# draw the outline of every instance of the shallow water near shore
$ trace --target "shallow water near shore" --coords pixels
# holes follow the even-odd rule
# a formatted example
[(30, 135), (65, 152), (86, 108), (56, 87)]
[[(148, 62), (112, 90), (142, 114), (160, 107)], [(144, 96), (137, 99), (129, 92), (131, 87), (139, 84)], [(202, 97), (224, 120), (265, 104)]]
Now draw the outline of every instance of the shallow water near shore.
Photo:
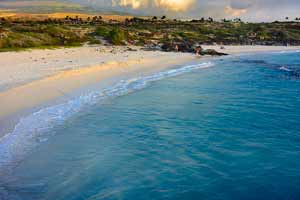
[[(0, 199), (15, 199), (26, 200), (47, 199), (51, 200), (118, 199), (300, 199), (300, 52), (295, 53), (272, 53), (260, 55), (248, 55), (227, 58), (212, 64), (183, 71), (173, 71), (172, 76), (156, 76), (147, 82), (133, 81), (121, 90), (110, 90), (113, 95), (106, 99), (92, 98), (93, 104), (85, 105), (84, 109), (76, 110), (76, 106), (82, 105), (74, 102), (67, 112), (68, 107), (62, 106), (57, 110), (49, 110), (52, 115), (42, 115), (37, 118), (54, 116), (58, 111), (65, 114), (44, 121), (47, 126), (39, 125), (38, 133), (25, 144), (34, 146), (10, 172), (0, 177)], [(52, 120), (62, 120), (53, 126), (46, 123)], [(25, 127), (35, 124), (29, 120)], [(22, 149), (25, 153), (27, 148)]]

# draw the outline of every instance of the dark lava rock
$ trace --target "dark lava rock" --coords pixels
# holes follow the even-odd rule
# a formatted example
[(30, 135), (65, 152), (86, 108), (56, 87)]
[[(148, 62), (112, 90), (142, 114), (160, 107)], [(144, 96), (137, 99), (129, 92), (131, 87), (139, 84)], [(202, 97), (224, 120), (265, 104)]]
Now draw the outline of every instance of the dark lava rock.
[(215, 51), (217, 50), (211, 49), (206, 49), (208, 50), (203, 50), (201, 53), (201, 55), (208, 55), (217, 56), (221, 56), (228, 55), (228, 54), (220, 52)]
[(182, 41), (180, 42), (168, 42), (164, 43), (161, 47), (162, 50), (168, 52), (181, 52), (194, 53), (202, 55), (206, 55), (219, 56), (228, 55), (228, 54), (215, 51), (217, 50), (211, 49), (203, 50), (203, 49), (199, 44), (191, 42), (186, 41)]
[(164, 43), (161, 47), (161, 48), (163, 51), (172, 52), (187, 52), (191, 53), (195, 52), (195, 49), (193, 48), (193, 44), (189, 42), (168, 42)]

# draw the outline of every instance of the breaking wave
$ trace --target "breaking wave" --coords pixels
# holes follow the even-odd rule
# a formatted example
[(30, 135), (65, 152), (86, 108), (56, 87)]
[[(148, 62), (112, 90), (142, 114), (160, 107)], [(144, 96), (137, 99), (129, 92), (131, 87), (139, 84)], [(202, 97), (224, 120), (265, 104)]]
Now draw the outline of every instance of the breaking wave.
[(134, 78), (136, 79), (123, 80), (113, 86), (102, 91), (98, 91), (90, 92), (89, 94), (80, 96), (75, 99), (70, 100), (64, 103), (44, 108), (32, 114), (21, 119), (12, 132), (0, 139), (0, 174), (6, 170), (10, 170), (29, 152), (37, 145), (44, 141), (46, 137), (42, 137), (46, 131), (64, 122), (65, 120), (81, 110), (83, 110), (85, 106), (90, 106), (109, 98), (125, 95), (131, 92), (142, 89), (150, 83), (164, 78), (171, 77), (187, 72), (198, 69), (207, 68), (214, 65), (210, 62), (206, 62), (206, 63), (184, 66), (180, 68), (170, 70), (157, 73), (153, 75)]

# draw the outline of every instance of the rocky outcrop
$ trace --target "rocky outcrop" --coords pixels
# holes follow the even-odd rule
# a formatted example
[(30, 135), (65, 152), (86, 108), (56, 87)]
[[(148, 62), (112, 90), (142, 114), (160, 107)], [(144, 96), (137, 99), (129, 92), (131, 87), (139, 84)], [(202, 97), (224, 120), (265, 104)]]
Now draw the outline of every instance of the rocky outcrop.
[(217, 50), (211, 49), (207, 49), (205, 50), (204, 50), (199, 54), (204, 55), (208, 55), (217, 56), (221, 56), (228, 55), (228, 54), (220, 52), (215, 51)]
[(184, 52), (193, 53), (195, 52), (195, 48), (193, 43), (189, 42), (167, 42), (161, 45), (161, 49), (164, 51), (170, 52), (174, 51), (172, 52)]
[(200, 55), (207, 55), (218, 56), (229, 55), (224, 53), (219, 52), (215, 51), (217, 50), (211, 49), (204, 50), (199, 44), (190, 42), (167, 42), (161, 45), (161, 49), (162, 51), (171, 52), (179, 52), (194, 53)]

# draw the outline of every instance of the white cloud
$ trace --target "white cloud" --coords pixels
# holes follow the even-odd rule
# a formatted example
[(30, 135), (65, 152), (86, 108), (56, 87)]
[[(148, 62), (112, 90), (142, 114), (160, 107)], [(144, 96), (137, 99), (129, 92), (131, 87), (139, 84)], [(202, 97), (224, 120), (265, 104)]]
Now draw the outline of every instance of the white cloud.
[(186, 11), (195, 3), (194, 0), (112, 0), (112, 6), (118, 6), (135, 9), (159, 9), (163, 10), (180, 11)]
[(84, 3), (91, 2), (93, 6), (96, 6), (110, 10), (123, 11), (136, 14), (147, 15), (166, 15), (170, 17), (192, 18), (207, 17), (212, 17), (220, 19), (222, 18), (239, 17), (246, 20), (256, 21), (273, 20), (283, 19), (287, 16), (294, 17), (299, 17), (300, 4), (300, 0), (71, 0)]
[(225, 7), (225, 13), (231, 17), (239, 17), (247, 12), (247, 9), (235, 9), (230, 6), (226, 6), (228, 7)]

